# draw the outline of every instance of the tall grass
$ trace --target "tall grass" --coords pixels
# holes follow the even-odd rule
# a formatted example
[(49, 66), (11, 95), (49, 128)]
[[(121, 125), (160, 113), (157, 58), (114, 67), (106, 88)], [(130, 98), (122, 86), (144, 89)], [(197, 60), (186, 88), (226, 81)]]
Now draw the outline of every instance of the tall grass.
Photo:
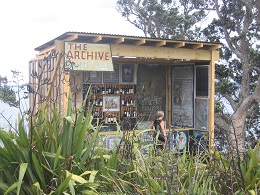
[[(96, 188), (99, 184), (95, 180), (97, 171), (93, 169), (89, 170), (91, 164), (96, 159), (93, 151), (97, 145), (98, 127), (91, 126), (91, 115), (87, 114), (85, 117), (82, 108), (73, 113), (71, 104), (69, 104), (68, 111), (65, 116), (60, 116), (54, 108), (51, 112), (52, 119), (49, 118), (50, 115), (43, 109), (38, 112), (38, 115), (33, 118), (28, 135), (21, 120), (18, 127), (18, 135), (10, 132), (0, 131), (0, 139), (3, 144), (3, 148), (0, 148), (0, 170), (2, 174), (0, 184), (0, 194), (11, 193), (15, 191), (19, 194), (61, 194), (64, 192), (69, 192), (69, 194), (97, 194)], [(32, 136), (32, 143), (30, 139)]]
[(0, 194), (71, 194), (166, 194), (170, 195), (176, 194), (257, 194), (260, 190), (260, 164), (258, 155), (259, 149), (259, 144), (254, 150), (250, 148), (243, 156), (238, 157), (229, 152), (229, 156), (222, 155), (217, 152), (200, 154), (193, 156), (188, 155), (185, 151), (181, 154), (177, 155), (171, 151), (165, 150), (156, 154), (151, 146), (147, 154), (142, 153), (139, 140), (140, 134), (119, 131), (122, 138), (118, 146), (111, 150), (107, 150), (102, 143), (99, 134), (100, 126), (92, 126), (91, 109), (85, 116), (82, 108), (75, 110), (69, 101), (68, 112), (64, 115), (59, 114), (54, 108), (50, 115), (44, 110), (40, 110), (33, 120), (29, 133), (26, 132), (23, 121), (19, 121), (18, 133), (0, 131), (0, 139), (3, 145), (0, 149)]

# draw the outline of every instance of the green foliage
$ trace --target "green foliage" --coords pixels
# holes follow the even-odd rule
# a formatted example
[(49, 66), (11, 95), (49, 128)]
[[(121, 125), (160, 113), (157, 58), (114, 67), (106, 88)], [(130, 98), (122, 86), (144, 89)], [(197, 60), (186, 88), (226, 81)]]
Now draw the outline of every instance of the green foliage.
[(220, 193), (230, 191), (234, 194), (248, 194), (253, 192), (255, 193), (259, 192), (260, 188), (260, 170), (259, 151), (259, 147), (260, 141), (254, 151), (251, 147), (243, 156), (238, 157), (231, 153), (227, 153), (230, 155), (225, 156), (218, 154), (220, 153), (215, 153), (214, 158), (214, 165), (211, 170), (214, 175), (215, 180), (214, 181), (215, 186), (220, 186), (217, 188)]
[(215, 101), (215, 113), (224, 114), (223, 112), (225, 107), (226, 106), (222, 103), (224, 102), (219, 101)]
[[(33, 118), (33, 125), (29, 132), (26, 131), (21, 120), (18, 129), (20, 134), (14, 134), (10, 132), (0, 131), (0, 139), (3, 144), (3, 148), (0, 148), (0, 171), (2, 175), (0, 182), (0, 193), (2, 194), (16, 191), (20, 194), (41, 194), (40, 192), (55, 194), (61, 194), (65, 192), (72, 194), (89, 194), (90, 190), (95, 195), (98, 184), (95, 180), (96, 170), (89, 171), (90, 165), (85, 163), (91, 163), (93, 159), (93, 149), (97, 143), (97, 137), (98, 127), (95, 128), (93, 134), (89, 131), (90, 127), (91, 119), (89, 115), (85, 117), (83, 112), (78, 112), (74, 122), (72, 112), (70, 112), (64, 117), (59, 116), (54, 109), (52, 112), (53, 119), (50, 120), (45, 110), (40, 110), (37, 117)], [(32, 143), (30, 146), (30, 134), (32, 134)], [(20, 176), (19, 173), (19, 166), (20, 168)]]
[(8, 81), (6, 77), (1, 77), (0, 75), (0, 101), (1, 101), (8, 104), (9, 105), (13, 107), (18, 107), (18, 101), (17, 103), (15, 92), (7, 85)]
[(55, 109), (51, 110), (51, 117), (44, 110), (40, 110), (37, 116), (33, 117), (33, 122), (29, 133), (25, 130), (23, 121), (20, 121), (17, 134), (0, 130), (0, 138), (2, 145), (0, 149), (0, 194), (80, 194), (160, 194), (229, 194), (231, 190), (233, 194), (253, 194), (260, 190), (259, 177), (260, 179), (259, 143), (254, 150), (250, 148), (243, 156), (238, 157), (229, 152), (225, 157), (216, 152), (212, 154), (203, 154), (191, 156), (184, 150), (182, 154), (174, 153), (168, 150), (159, 151), (155, 152), (153, 147), (149, 147), (148, 153), (141, 153), (140, 137), (141, 133), (117, 131), (122, 138), (120, 142), (113, 150), (107, 150), (102, 143), (102, 138), (99, 134), (100, 127), (92, 125), (91, 109), (85, 116), (82, 108), (73, 111), (71, 101), (68, 107), (68, 112), (63, 116), (59, 115)]
[(178, 40), (188, 39), (189, 40), (200, 39), (200, 26), (196, 23), (203, 21), (206, 15), (204, 10), (199, 10), (195, 9), (193, 5), (187, 0), (174, 1), (170, 0), (163, 0), (159, 1), (155, 0), (144, 0), (140, 1), (126, 0), (117, 0), (117, 9), (122, 15), (126, 19), (144, 32), (145, 36), (149, 36), (153, 38), (168, 38)]

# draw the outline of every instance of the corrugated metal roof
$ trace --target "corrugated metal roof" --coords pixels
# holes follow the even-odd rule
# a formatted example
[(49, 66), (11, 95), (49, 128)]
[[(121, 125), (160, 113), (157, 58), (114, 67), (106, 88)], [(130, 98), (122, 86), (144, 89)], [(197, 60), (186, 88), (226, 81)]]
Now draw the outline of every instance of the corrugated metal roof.
[(35, 51), (40, 51), (45, 49), (55, 44), (55, 40), (59, 40), (79, 42), (97, 43), (104, 44), (117, 44), (140, 45), (149, 46), (164, 47), (183, 48), (198, 49), (215, 50), (220, 48), (221, 44), (222, 43), (216, 43), (196, 41), (177, 40), (167, 39), (154, 38), (138, 36), (121, 35), (115, 34), (90, 33), (88, 32), (75, 32), (69, 31), (40, 46), (36, 48), (35, 47)]

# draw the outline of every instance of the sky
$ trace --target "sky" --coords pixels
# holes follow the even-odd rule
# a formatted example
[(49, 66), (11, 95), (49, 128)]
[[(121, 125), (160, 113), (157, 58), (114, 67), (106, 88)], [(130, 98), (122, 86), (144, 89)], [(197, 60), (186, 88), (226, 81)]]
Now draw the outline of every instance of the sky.
[(8, 80), (13, 80), (11, 70), (16, 70), (20, 72), (23, 77), (24, 82), (28, 82), (29, 71), (28, 70), (28, 64), (30, 60), (34, 58), (37, 53), (34, 49), (39, 46), (51, 40), (68, 31), (77, 32), (82, 32), (99, 33), (124, 35), (143, 36), (143, 32), (125, 20), (116, 9), (116, 0), (46, 0), (42, 1), (36, 0), (10, 0), (6, 1), (1, 1), (0, 4), (1, 9), (0, 14), (1, 29), (0, 34), (1, 39), (0, 54), (1, 59), (0, 66), (0, 76), (7, 76)]

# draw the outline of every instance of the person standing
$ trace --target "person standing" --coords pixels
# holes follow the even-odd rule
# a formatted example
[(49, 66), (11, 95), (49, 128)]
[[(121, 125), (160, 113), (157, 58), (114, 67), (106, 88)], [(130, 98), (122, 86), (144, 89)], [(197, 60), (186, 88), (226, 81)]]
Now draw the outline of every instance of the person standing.
[(164, 117), (164, 112), (162, 111), (157, 111), (156, 116), (154, 121), (149, 124), (148, 128), (151, 129), (155, 129), (154, 138), (159, 134), (158, 136), (158, 140), (163, 143), (164, 146), (166, 144), (167, 134), (166, 136), (165, 123), (163, 119)]

